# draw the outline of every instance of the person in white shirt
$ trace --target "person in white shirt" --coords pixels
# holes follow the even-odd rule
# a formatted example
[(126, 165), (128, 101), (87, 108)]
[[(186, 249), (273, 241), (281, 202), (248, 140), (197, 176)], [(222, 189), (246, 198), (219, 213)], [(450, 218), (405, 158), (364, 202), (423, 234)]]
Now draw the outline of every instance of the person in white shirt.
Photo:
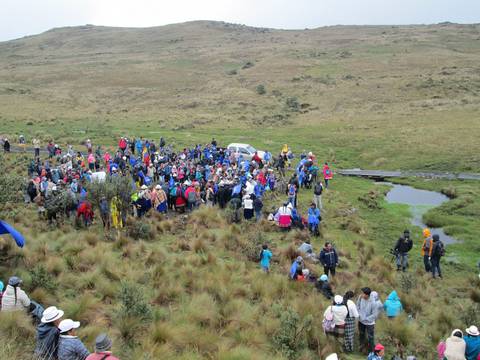
[(30, 305), (31, 301), (25, 292), (19, 287), (22, 283), (21, 279), (15, 276), (14, 276), (9, 279), (8, 284), (2, 298), (1, 305), (1, 311), (10, 311), (29, 310)]
[(358, 310), (356, 304), (351, 300), (354, 296), (353, 291), (347, 291), (343, 298), (344, 302), (347, 306), (348, 313), (345, 322), (345, 327), (344, 346), (346, 352), (353, 352), (354, 348), (354, 339), (356, 323), (356, 320), (359, 316)]
[(348, 310), (346, 305), (344, 303), (342, 295), (335, 295), (334, 299), (333, 304), (326, 309), (324, 313), (324, 318), (327, 317), (327, 314), (333, 314), (333, 320), (335, 324), (334, 332), (333, 332), (335, 336), (343, 336), (345, 329), (345, 320), (348, 314)]

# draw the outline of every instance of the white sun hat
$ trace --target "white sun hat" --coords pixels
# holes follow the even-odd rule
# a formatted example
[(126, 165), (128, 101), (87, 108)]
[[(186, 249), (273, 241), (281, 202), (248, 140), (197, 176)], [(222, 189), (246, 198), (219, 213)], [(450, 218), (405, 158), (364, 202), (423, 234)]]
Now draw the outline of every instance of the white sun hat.
[(62, 320), (59, 325), (58, 328), (60, 331), (60, 333), (64, 333), (73, 330), (71, 329), (76, 329), (80, 327), (80, 322), (71, 320), (72, 319), (64, 319), (66, 320)]
[(52, 306), (45, 309), (42, 315), (41, 322), (43, 323), (47, 323), (52, 322), (59, 319), (63, 317), (64, 313), (65, 312), (56, 308), (58, 307)]
[(467, 334), (474, 336), (479, 336), (480, 334), (480, 333), (477, 327), (473, 325), (471, 326), (470, 327), (466, 329)]

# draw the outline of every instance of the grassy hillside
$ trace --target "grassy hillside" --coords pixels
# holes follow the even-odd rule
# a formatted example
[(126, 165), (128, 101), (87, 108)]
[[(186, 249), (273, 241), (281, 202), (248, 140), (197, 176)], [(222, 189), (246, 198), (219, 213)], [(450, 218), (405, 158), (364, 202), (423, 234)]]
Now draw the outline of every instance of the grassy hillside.
[[(461, 25), (332, 27), (301, 31), (260, 29), (215, 22), (194, 22), (147, 29), (106, 28), (90, 26), (55, 29), (39, 35), (0, 43), (0, 135), (51, 138), (61, 144), (80, 144), (88, 137), (96, 144), (116, 144), (119, 135), (141, 135), (157, 141), (161, 135), (177, 146), (208, 142), (214, 135), (221, 144), (242, 141), (276, 152), (287, 142), (295, 152), (314, 150), (320, 161), (329, 160), (335, 169), (345, 167), (420, 169), (480, 172), (479, 142), (480, 128), (480, 25)], [(114, 337), (114, 351), (123, 359), (203, 359), (236, 360), (297, 358), (303, 360), (322, 358), (339, 346), (322, 334), (321, 321), (328, 302), (309, 285), (289, 282), (286, 275), (296, 248), (307, 235), (298, 232), (280, 233), (268, 223), (231, 225), (226, 221), (225, 212), (205, 208), (186, 218), (150, 216), (144, 221), (150, 228), (139, 241), (130, 232), (104, 233), (99, 218), (90, 230), (77, 230), (69, 221), (56, 230), (37, 218), (34, 206), (17, 203), (1, 204), (0, 214), (27, 236), (27, 246), (21, 250), (13, 247), (11, 239), (0, 237), (0, 270), (2, 281), (15, 273), (21, 276), (31, 297), (47, 305), (59, 305), (68, 316), (82, 321), (81, 337), (91, 350), (95, 336), (106, 329)], [(479, 323), (480, 284), (474, 267), (478, 256), (479, 207), (480, 195), (477, 182), (407, 181), (417, 187), (446, 192), (455, 199), (426, 213), (425, 220), (464, 241), (448, 248), (444, 266), (445, 280), (433, 282), (424, 272), (420, 252), (420, 229), (412, 228), (414, 243), (408, 275), (395, 273), (388, 251), (409, 223), (408, 208), (383, 201), (385, 188), (366, 180), (336, 176), (324, 198), (325, 211), (320, 237), (311, 239), (317, 253), (324, 241), (333, 241), (341, 255), (341, 269), (333, 283), (336, 294), (370, 285), (384, 297), (396, 288), (411, 319), (379, 320), (376, 338), (386, 345), (389, 359), (397, 345), (420, 359), (434, 359), (435, 344), (455, 329)], [(33, 330), (25, 316), (0, 314), (0, 358), (30, 359), (34, 340)], [(25, 176), (29, 155), (11, 154), (0, 159), (0, 177)], [(262, 243), (268, 243), (274, 252), (273, 272), (267, 276), (261, 272), (255, 259)], [(300, 195), (300, 210), (304, 213), (312, 194), (303, 190)], [(265, 210), (278, 205), (282, 197), (267, 199)], [(296, 343), (289, 341), (300, 326), (307, 325)], [(366, 358), (357, 353), (340, 359), (355, 360)], [(323, 271), (317, 265), (309, 264), (315, 273)], [(130, 220), (128, 231), (136, 226)]]
[[(278, 148), (278, 144), (287, 140), (300, 150), (306, 143), (320, 154), (328, 154), (342, 166), (478, 171), (480, 163), (477, 138), (480, 133), (479, 111), (480, 91), (480, 26), (447, 24), (423, 26), (342, 26), (300, 31), (288, 31), (253, 28), (217, 22), (202, 21), (144, 29), (116, 28), (89, 26), (54, 29), (45, 33), (0, 44), (0, 84), (1, 132), (13, 136), (22, 133), (78, 143), (79, 139), (87, 137), (114, 142), (114, 136), (127, 133), (158, 139), (160, 135), (175, 136), (180, 143), (187, 143), (221, 133), (224, 141), (243, 138), (262, 147)], [(266, 94), (257, 93), (257, 85), (264, 85)]]
[[(187, 217), (165, 217), (152, 215), (141, 221), (149, 227), (142, 232), (143, 239), (133, 236), (136, 220), (129, 221), (126, 231), (120, 234), (103, 232), (99, 219), (89, 230), (77, 230), (70, 221), (56, 229), (36, 217), (35, 207), (9, 203), (1, 211), (28, 239), (25, 249), (16, 249), (9, 238), (2, 238), (0, 244), (2, 278), (17, 274), (25, 280), (25, 288), (32, 298), (46, 305), (57, 304), (71, 317), (82, 321), (81, 337), (90, 349), (98, 332), (107, 330), (115, 338), (114, 350), (124, 359), (318, 359), (333, 351), (340, 351), (339, 345), (323, 334), (321, 324), (323, 312), (329, 302), (310, 285), (288, 281), (287, 275), (291, 260), (297, 256), (296, 249), (307, 235), (296, 231), (284, 234), (267, 222), (228, 224), (225, 213), (216, 209), (202, 209)], [(444, 280), (431, 281), (431, 275), (424, 274), (420, 250), (420, 229), (413, 228), (414, 247), (411, 254), (411, 268), (406, 275), (395, 271), (388, 250), (408, 225), (408, 211), (404, 206), (388, 204), (381, 197), (386, 189), (366, 180), (338, 177), (325, 193), (323, 201), (326, 210), (320, 238), (311, 238), (316, 253), (325, 241), (333, 241), (341, 256), (341, 266), (333, 284), (336, 294), (352, 289), (358, 293), (360, 288), (367, 285), (378, 291), (382, 299), (394, 288), (398, 291), (410, 320), (403, 316), (394, 321), (383, 318), (377, 324), (377, 340), (387, 345), (387, 354), (393, 355), (397, 345), (407, 354), (415, 353), (421, 359), (434, 359), (434, 345), (455, 327), (464, 328), (467, 324), (480, 322), (480, 283), (474, 270), (475, 253), (466, 249), (476, 242), (472, 235), (478, 230), (473, 219), (476, 209), (472, 201), (461, 207), (458, 201), (447, 206), (440, 221), (463, 221), (464, 231), (472, 231), (468, 242), (448, 248), (448, 256), (443, 262)], [(5, 345), (0, 352), (0, 358), (31, 359), (35, 333), (25, 317), (0, 313), (0, 337)], [(274, 254), (272, 273), (267, 275), (260, 270), (256, 259), (262, 243), (268, 243)], [(29, 157), (13, 155), (3, 160), (12, 175), (22, 171)], [(479, 197), (474, 183), (449, 185), (449, 190), (465, 201), (464, 194)], [(301, 191), (298, 208), (304, 213), (310, 199), (310, 192)], [(298, 328), (309, 323), (296, 342), (290, 341)], [(363, 358), (359, 353), (342, 355), (342, 359), (355, 360)], [(267, 198), (266, 209), (277, 206), (279, 199)], [(323, 270), (317, 265), (309, 263), (308, 268), (318, 274)], [(417, 186), (438, 189), (438, 185), (418, 183)]]

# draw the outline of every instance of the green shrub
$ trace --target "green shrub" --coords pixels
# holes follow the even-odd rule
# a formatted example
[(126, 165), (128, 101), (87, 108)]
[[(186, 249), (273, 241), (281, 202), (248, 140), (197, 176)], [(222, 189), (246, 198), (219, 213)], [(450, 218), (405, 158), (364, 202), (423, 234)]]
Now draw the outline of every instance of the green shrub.
[(126, 228), (127, 235), (132, 238), (136, 240), (140, 239), (144, 239), (147, 240), (152, 238), (153, 237), (153, 233), (149, 224), (138, 221), (134, 221), (132, 222), (128, 222)]
[(295, 97), (287, 97), (286, 101), (286, 105), (289, 110), (298, 112), (300, 109), (300, 104), (297, 98)]
[(120, 317), (131, 317), (140, 319), (147, 320), (151, 319), (152, 315), (152, 311), (151, 307), (146, 300), (144, 294), (143, 289), (139, 286), (135, 284), (127, 282), (122, 282), (119, 297), (122, 305), (121, 306)]
[(262, 84), (261, 84), (257, 86), (256, 89), (257, 94), (262, 95), (266, 94), (266, 89), (264, 85)]
[(292, 309), (290, 307), (280, 315), (280, 326), (274, 335), (272, 340), (282, 354), (289, 359), (296, 359), (301, 351), (306, 348), (306, 333), (310, 330), (313, 319), (314, 318), (310, 315), (301, 318), (299, 314)]
[(47, 270), (44, 265), (40, 264), (35, 267), (29, 271), (31, 278), (31, 284), (32, 290), (38, 288), (43, 288), (49, 291), (53, 292), (57, 287), (57, 283), (51, 274)]

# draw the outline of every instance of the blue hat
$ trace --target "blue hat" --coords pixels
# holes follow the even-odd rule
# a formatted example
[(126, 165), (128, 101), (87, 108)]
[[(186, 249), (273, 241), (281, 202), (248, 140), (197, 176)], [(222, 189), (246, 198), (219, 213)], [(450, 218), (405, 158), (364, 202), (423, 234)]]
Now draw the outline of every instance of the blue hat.
[(322, 274), (324, 275), (321, 275), (320, 280), (323, 281), (328, 281), (328, 276), (326, 274)]
[(15, 276), (14, 276), (10, 278), (8, 282), (8, 285), (13, 286), (18, 286), (21, 282), (22, 284), (22, 280), (19, 277)]

